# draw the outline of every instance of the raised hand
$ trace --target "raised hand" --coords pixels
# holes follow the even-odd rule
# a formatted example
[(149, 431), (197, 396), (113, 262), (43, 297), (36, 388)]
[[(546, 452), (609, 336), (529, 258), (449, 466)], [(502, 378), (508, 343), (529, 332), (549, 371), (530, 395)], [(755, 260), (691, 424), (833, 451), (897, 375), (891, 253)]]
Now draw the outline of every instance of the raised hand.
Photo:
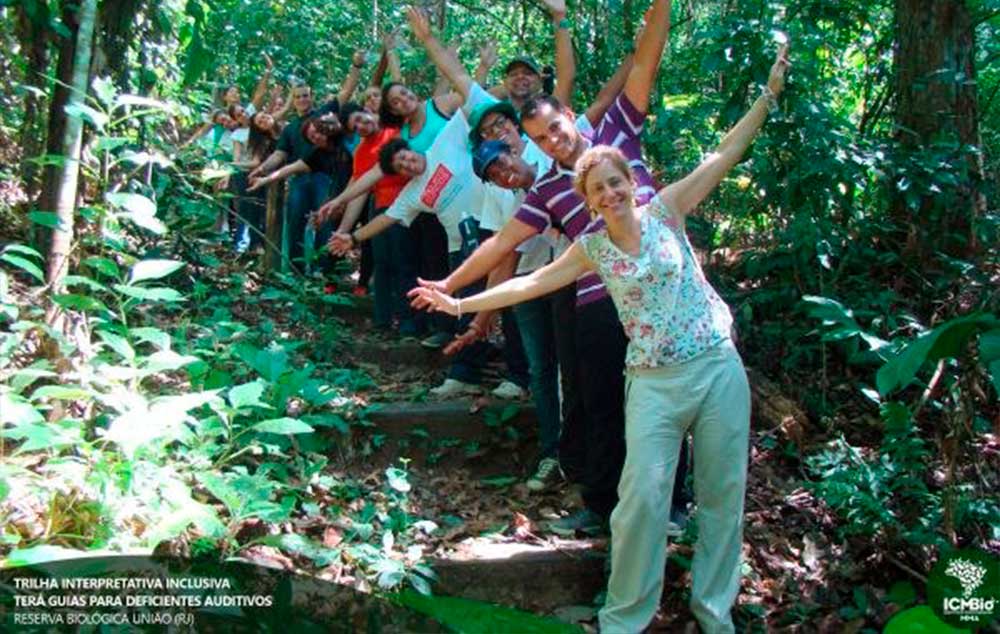
[(491, 41), (483, 45), (479, 50), (479, 54), (480, 64), (488, 68), (492, 68), (498, 60), (497, 49), (495, 42)]
[(350, 251), (353, 245), (353, 240), (350, 235), (351, 234), (337, 232), (331, 236), (327, 244), (328, 251), (334, 255), (340, 256), (344, 255)]
[(542, 0), (542, 4), (546, 6), (554, 19), (561, 19), (565, 17), (566, 13), (566, 5), (565, 0)]
[(266, 52), (261, 54), (265, 62), (266, 68), (268, 71), (272, 71), (274, 67), (273, 61), (269, 55)]
[(408, 294), (414, 300), (410, 303), (416, 307), (418, 303), (422, 306), (429, 312), (444, 312), (454, 316), (458, 315), (459, 300), (452, 297), (434, 288), (424, 287), (419, 287), (411, 290)]
[(432, 35), (430, 24), (426, 14), (417, 7), (411, 6), (406, 9), (407, 18), (412, 32), (415, 37), (422, 42), (428, 40)]
[(421, 310), (431, 310), (428, 303), (419, 291), (426, 289), (431, 289), (436, 290), (442, 293), (447, 293), (447, 288), (444, 281), (426, 280), (417, 277), (418, 286), (412, 289), (407, 293), (407, 297), (411, 299), (411, 306), (416, 309)]
[(783, 91), (785, 83), (785, 76), (789, 67), (791, 66), (787, 56), (788, 50), (788, 44), (782, 44), (778, 50), (775, 61), (770, 70), (767, 86), (776, 97)]
[(398, 29), (394, 29), (382, 35), (382, 44), (385, 50), (388, 51), (394, 50), (397, 46)]

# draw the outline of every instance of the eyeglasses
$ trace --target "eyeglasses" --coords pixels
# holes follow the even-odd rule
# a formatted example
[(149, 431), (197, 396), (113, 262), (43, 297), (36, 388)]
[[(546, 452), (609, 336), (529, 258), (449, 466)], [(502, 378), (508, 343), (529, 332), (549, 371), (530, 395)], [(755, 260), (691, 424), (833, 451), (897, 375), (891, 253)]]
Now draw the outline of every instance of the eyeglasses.
[(501, 136), (505, 130), (506, 124), (511, 121), (508, 117), (502, 114), (498, 114), (491, 121), (487, 122), (484, 121), (480, 126), (480, 133), (482, 137), (489, 138)]

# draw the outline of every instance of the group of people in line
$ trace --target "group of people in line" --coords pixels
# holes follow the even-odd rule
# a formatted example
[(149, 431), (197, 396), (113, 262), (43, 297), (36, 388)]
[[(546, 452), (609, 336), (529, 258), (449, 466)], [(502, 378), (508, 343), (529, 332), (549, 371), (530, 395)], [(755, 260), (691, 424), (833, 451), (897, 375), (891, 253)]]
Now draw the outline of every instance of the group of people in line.
[(698, 535), (693, 564), (692, 611), (705, 632), (734, 632), (731, 610), (739, 589), (743, 508), (749, 447), (750, 391), (733, 339), (731, 312), (707, 280), (685, 232), (685, 220), (741, 158), (782, 93), (788, 62), (783, 46), (758, 99), (711, 154), (687, 176), (665, 187), (656, 182), (642, 155), (642, 132), (670, 26), (670, 0), (653, 0), (633, 47), (591, 104), (573, 110), (574, 54), (564, 0), (543, 0), (553, 18), (555, 83), (546, 91), (542, 68), (529, 57), (514, 57), (504, 67), (500, 86), (483, 86), (495, 57), (487, 49), (474, 77), (435, 35), (420, 9), (407, 10), (408, 26), (451, 89), (421, 97), (403, 83), (389, 37), (371, 83), (353, 102), (365, 56), (359, 51), (338, 94), (316, 109), (310, 86), (295, 85), (287, 102), (276, 95), (263, 107), (271, 64), (246, 108), (239, 103), (239, 90), (226, 91), (227, 110), (212, 117), (231, 131), (237, 249), (253, 248), (261, 230), (260, 193), (267, 184), (287, 179), (286, 223), (293, 262), (311, 247), (335, 257), (362, 248), (358, 295), (370, 282), (374, 296), (374, 328), (403, 337), (426, 336), (422, 343), (455, 354), (446, 381), (432, 392), (447, 398), (477, 392), (489, 349), (485, 337), (501, 322), (507, 378), (494, 393), (501, 397), (532, 396), (538, 421), (539, 452), (528, 490), (543, 491), (566, 479), (581, 486), (584, 509), (549, 524), (551, 531), (566, 534), (611, 531), (611, 569), (606, 602), (599, 615), (601, 632), (641, 632), (653, 619), (662, 593), (668, 538), (683, 529), (689, 504), (685, 486), (690, 452)]

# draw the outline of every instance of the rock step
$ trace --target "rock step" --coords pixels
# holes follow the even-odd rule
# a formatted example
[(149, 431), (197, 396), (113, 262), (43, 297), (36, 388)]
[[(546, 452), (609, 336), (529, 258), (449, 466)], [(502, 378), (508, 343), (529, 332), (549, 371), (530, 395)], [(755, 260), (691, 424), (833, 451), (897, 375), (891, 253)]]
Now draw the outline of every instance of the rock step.
[(370, 295), (365, 297), (356, 297), (350, 296), (347, 303), (339, 304), (330, 304), (325, 307), (329, 315), (340, 319), (351, 325), (356, 326), (370, 327), (372, 318), (374, 313), (374, 298)]
[(486, 601), (538, 613), (549, 613), (562, 606), (578, 605), (589, 606), (605, 586), (604, 568), (606, 542), (594, 540), (569, 540), (553, 539), (540, 544), (510, 543), (493, 543), (480, 539), (464, 541), (451, 556), (432, 560), (431, 564), (438, 576), (435, 593)]
[(366, 461), (371, 462), (384, 461), (387, 466), (403, 455), (412, 461), (411, 465), (421, 471), (458, 468), (464, 469), (473, 477), (500, 475), (523, 475), (537, 452), (537, 423), (531, 402), (492, 401), (473, 413), (474, 400), (469, 399), (452, 401), (423, 403), (394, 403), (381, 405), (369, 412), (367, 418), (375, 435), (380, 436), (376, 449)]
[(347, 345), (347, 352), (356, 363), (363, 364), (375, 364), (386, 370), (418, 368), (428, 371), (445, 369), (451, 362), (452, 358), (443, 354), (440, 349), (431, 349), (421, 346), (419, 341), (393, 341), (389, 342), (362, 340), (357, 340)]

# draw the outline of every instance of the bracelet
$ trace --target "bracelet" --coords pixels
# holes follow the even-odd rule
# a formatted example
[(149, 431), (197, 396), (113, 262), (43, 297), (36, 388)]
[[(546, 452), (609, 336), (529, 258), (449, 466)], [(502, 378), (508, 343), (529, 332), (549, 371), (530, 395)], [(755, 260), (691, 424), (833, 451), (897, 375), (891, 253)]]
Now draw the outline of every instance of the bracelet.
[(766, 101), (769, 113), (773, 113), (777, 112), (779, 108), (778, 105), (777, 97), (769, 87), (766, 84), (761, 87), (761, 95)]
[(460, 298), (456, 300), (457, 314), (457, 318), (461, 319), (462, 315), (461, 300)]
[(356, 235), (357, 231), (356, 229), (355, 231), (353, 231), (349, 234), (353, 244), (356, 246), (360, 245), (361, 241)]
[(570, 30), (572, 27), (572, 22), (566, 17), (562, 17), (555, 25), (556, 30), (563, 29)]

